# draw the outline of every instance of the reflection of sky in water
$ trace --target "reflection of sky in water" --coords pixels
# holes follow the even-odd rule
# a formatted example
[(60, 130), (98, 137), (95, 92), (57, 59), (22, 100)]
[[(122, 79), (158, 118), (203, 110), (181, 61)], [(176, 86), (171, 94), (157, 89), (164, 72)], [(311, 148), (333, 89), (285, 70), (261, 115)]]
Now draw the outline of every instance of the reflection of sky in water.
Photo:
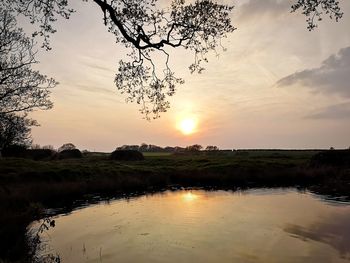
[(350, 259), (350, 215), (349, 211), (335, 215), (329, 215), (328, 217), (322, 218), (306, 227), (295, 224), (287, 224), (284, 230), (289, 233), (294, 237), (299, 238), (305, 241), (310, 241), (310, 240), (324, 243), (331, 246), (339, 252), (341, 257)]
[(63, 262), (210, 262), (348, 262), (350, 249), (350, 206), (345, 205), (339, 206), (330, 205), (311, 195), (291, 190), (253, 190), (241, 192), (191, 190), (168, 192), (129, 199), (121, 199), (77, 210), (66, 216), (57, 216), (56, 227), (48, 231), (50, 247), (60, 255)]

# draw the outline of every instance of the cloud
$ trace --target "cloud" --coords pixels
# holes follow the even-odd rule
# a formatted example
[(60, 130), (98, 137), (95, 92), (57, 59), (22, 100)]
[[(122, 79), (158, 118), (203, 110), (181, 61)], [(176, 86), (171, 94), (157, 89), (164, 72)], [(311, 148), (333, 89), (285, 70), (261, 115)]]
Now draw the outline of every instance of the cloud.
[(306, 118), (317, 119), (350, 119), (350, 102), (345, 102), (347, 103), (335, 104), (337, 105), (332, 105), (321, 110), (320, 111), (310, 115), (306, 116)]
[(291, 4), (289, 1), (277, 0), (249, 0), (248, 2), (239, 7), (239, 15), (238, 20), (243, 21), (245, 21), (249, 19), (259, 17), (260, 20), (263, 16), (267, 17), (266, 16), (275, 18), (282, 15), (283, 14), (289, 14), (287, 13), (291, 11)]
[(101, 73), (97, 71), (102, 71), (108, 73), (115, 73), (115, 68), (116, 67), (112, 66), (105, 61), (103, 59), (92, 56), (81, 55), (80, 58), (81, 63), (90, 68), (98, 72), (99, 73)]
[(277, 82), (277, 86), (282, 87), (290, 86), (296, 84), (301, 84), (301, 85), (311, 89), (312, 91), (317, 92), (328, 94), (336, 94), (345, 97), (350, 98), (350, 46), (340, 50), (337, 54), (331, 55), (330, 57), (323, 61), (320, 67), (312, 69), (308, 69), (301, 71), (295, 73), (281, 79)]
[(117, 93), (116, 91), (105, 88), (95, 86), (86, 84), (73, 84), (81, 90), (87, 91), (89, 92), (93, 92), (105, 94), (109, 95), (111, 94), (115, 95)]
[(93, 69), (95, 69), (108, 72), (115, 72), (115, 71), (107, 67), (102, 66), (90, 63), (85, 63), (85, 65)]

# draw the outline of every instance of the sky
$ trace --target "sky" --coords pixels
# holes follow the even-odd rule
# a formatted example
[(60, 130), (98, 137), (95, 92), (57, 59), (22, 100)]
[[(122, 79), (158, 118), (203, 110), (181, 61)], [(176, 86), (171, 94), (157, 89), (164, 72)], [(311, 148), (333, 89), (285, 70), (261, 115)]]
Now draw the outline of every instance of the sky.
[[(231, 15), (233, 25), (238, 28), (221, 43), (228, 50), (208, 56), (209, 61), (203, 74), (191, 74), (187, 67), (192, 63), (192, 56), (182, 49), (172, 51), (171, 61), (172, 69), (185, 80), (185, 84), (178, 87), (175, 95), (170, 98), (171, 108), (158, 119), (149, 121), (144, 119), (137, 104), (125, 102), (126, 96), (118, 91), (114, 83), (119, 60), (125, 57), (127, 50), (121, 45), (116, 43), (114, 35), (108, 32), (103, 24), (101, 11), (93, 2), (71, 1), (77, 12), (67, 21), (62, 19), (57, 22), (57, 32), (52, 37), (51, 42), (53, 50), (49, 52), (40, 50), (37, 58), (41, 62), (34, 67), (42, 73), (54, 78), (60, 83), (52, 92), (53, 110), (32, 112), (31, 117), (39, 121), (40, 126), (32, 129), (34, 144), (58, 146), (70, 142), (82, 150), (99, 151), (111, 151), (120, 145), (148, 143), (162, 146), (215, 145), (222, 149), (263, 148), (301, 149), (314, 148), (349, 148), (350, 141), (350, 1), (340, 1), (344, 16), (338, 23), (325, 17), (314, 31), (308, 32), (304, 16), (299, 13), (290, 13), (290, 7), (293, 1), (287, 0), (225, 0), (225, 2), (236, 5)], [(185, 134), (179, 130), (179, 121), (188, 118), (196, 122), (195, 133)]]

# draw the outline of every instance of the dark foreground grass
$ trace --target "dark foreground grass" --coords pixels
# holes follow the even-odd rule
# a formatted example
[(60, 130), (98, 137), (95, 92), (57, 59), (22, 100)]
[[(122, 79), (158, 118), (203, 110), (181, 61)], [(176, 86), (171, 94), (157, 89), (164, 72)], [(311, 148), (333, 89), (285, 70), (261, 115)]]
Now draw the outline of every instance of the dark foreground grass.
[(38, 161), (9, 158), (0, 159), (0, 260), (23, 262), (28, 259), (31, 250), (25, 236), (26, 228), (30, 222), (44, 216), (44, 208), (67, 206), (75, 200), (80, 199), (89, 194), (97, 194), (109, 196), (115, 196), (124, 193), (147, 191), (154, 191), (174, 186), (193, 187), (216, 187), (222, 189), (231, 189), (239, 187), (256, 187), (293, 186), (306, 187), (320, 193), (335, 195), (350, 195), (350, 176), (349, 169), (329, 166), (310, 166), (310, 158), (317, 152), (313, 151), (242, 151), (222, 154), (178, 155), (161, 155), (153, 154), (146, 156), (144, 161), (132, 162), (118, 162), (109, 160), (107, 155), (101, 154), (89, 154), (82, 159), (70, 160)]

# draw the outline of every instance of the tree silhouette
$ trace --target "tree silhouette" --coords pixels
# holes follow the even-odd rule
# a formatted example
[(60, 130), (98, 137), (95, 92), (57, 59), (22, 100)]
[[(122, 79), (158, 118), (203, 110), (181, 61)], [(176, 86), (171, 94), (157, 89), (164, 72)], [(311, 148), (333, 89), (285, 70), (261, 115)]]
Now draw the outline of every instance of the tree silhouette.
[(208, 151), (219, 151), (219, 148), (216, 146), (212, 146), (210, 145), (206, 147), (205, 150)]
[(19, 144), (28, 145), (30, 142), (30, 127), (38, 124), (33, 120), (27, 118), (27, 113), (35, 109), (50, 109), (53, 103), (49, 100), (50, 88), (54, 87), (57, 83), (52, 79), (50, 79), (36, 71), (32, 70), (32, 65), (36, 63), (33, 40), (25, 36), (22, 29), (17, 28), (16, 20), (12, 12), (5, 9), (0, 4), (0, 150), (12, 144)]
[(58, 148), (58, 152), (61, 152), (67, 150), (75, 150), (76, 148), (76, 146), (72, 143), (66, 143), (64, 144), (60, 147)]
[(307, 17), (307, 22), (308, 26), (307, 27), (310, 31), (317, 27), (317, 21), (321, 21), (324, 13), (332, 19), (334, 17), (337, 22), (343, 15), (339, 6), (339, 1), (333, 0), (299, 0), (291, 7), (293, 12), (301, 9), (303, 14)]
[(36, 121), (30, 119), (25, 116), (19, 116), (13, 113), (10, 114), (0, 114), (0, 153), (1, 155), (1, 150), (6, 148), (12, 145), (19, 145), (27, 147), (32, 143), (31, 134), (30, 136), (31, 128), (29, 127), (37, 125)]
[(34, 42), (24, 34), (22, 29), (17, 28), (15, 17), (9, 12), (0, 7), (0, 106), (1, 104), (0, 113), (7, 114), (17, 112), (23, 113), (31, 111), (35, 109), (51, 109), (52, 103), (49, 99), (50, 91), (57, 83), (52, 79), (50, 79), (31, 68), (33, 64), (38, 63), (35, 59)]
[[(116, 88), (127, 95), (127, 101), (135, 101), (141, 105), (141, 112), (147, 116), (152, 115), (157, 118), (159, 113), (164, 112), (169, 108), (168, 96), (172, 96), (175, 92), (176, 86), (183, 83), (183, 79), (176, 77), (169, 65), (169, 49), (181, 47), (190, 51), (194, 54), (194, 61), (189, 67), (191, 73), (204, 71), (203, 62), (207, 62), (206, 54), (210, 51), (216, 52), (221, 46), (221, 40), (236, 29), (231, 24), (230, 13), (234, 6), (219, 4), (211, 0), (196, 0), (189, 4), (185, 4), (185, 0), (173, 0), (168, 8), (159, 8), (156, 0), (90, 0), (99, 6), (104, 15), (104, 23), (110, 32), (115, 35), (117, 43), (121, 43), (129, 50), (128, 54), (129, 60), (120, 60), (118, 70), (115, 79)], [(3, 5), (14, 12), (23, 14), (29, 18), (31, 22), (39, 25), (38, 29), (34, 34), (44, 37), (43, 48), (50, 49), (49, 36), (55, 32), (54, 23), (59, 15), (67, 19), (75, 11), (69, 8), (69, 0), (3, 0)], [(312, 31), (317, 25), (315, 21), (321, 19), (323, 12), (331, 18), (335, 17), (336, 21), (342, 17), (338, 0), (296, 0), (295, 4), (291, 6), (291, 11), (295, 12), (299, 10), (307, 17), (308, 29)], [(166, 65), (159, 65), (159, 56), (162, 55)]]
[(193, 152), (198, 152), (203, 148), (202, 146), (198, 144), (193, 144), (195, 145), (188, 146), (186, 147), (186, 151)]

